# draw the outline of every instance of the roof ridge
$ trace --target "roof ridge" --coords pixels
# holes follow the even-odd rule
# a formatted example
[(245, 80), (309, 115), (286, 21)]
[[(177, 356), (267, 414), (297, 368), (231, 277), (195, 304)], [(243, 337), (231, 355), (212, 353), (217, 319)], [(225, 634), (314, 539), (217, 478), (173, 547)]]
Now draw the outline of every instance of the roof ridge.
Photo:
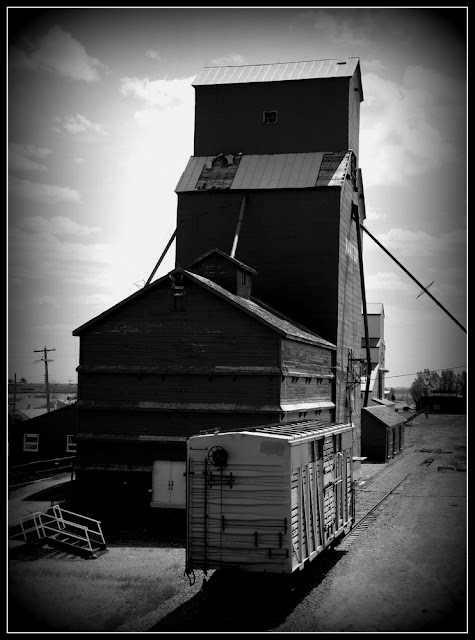
[(297, 64), (303, 62), (305, 63), (310, 62), (341, 61), (345, 60), (360, 59), (359, 56), (351, 56), (346, 58), (337, 58), (333, 57), (331, 58), (313, 59), (292, 61), (280, 61), (268, 63), (251, 63), (239, 65), (214, 65), (210, 66), (206, 65), (201, 69), (231, 68), (251, 67), (262, 66), (270, 66), (278, 64)]

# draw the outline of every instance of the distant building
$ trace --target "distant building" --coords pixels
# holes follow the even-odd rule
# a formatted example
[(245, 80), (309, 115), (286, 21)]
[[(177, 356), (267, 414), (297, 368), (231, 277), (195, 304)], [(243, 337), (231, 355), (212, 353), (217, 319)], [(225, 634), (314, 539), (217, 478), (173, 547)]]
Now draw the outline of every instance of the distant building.
[(9, 424), (8, 443), (8, 465), (11, 466), (44, 460), (74, 456), (76, 452), (77, 415), (75, 404), (46, 413), (31, 415), (29, 413), (41, 411), (28, 409), (17, 413), (26, 413), (28, 419)]
[(454, 414), (467, 414), (467, 401), (464, 396), (455, 392), (442, 392), (434, 389), (429, 396), (424, 396), (419, 399), (416, 404), (417, 410), (422, 410), (427, 408), (429, 413)]
[[(369, 391), (368, 406), (376, 405), (375, 399), (384, 400), (386, 395), (385, 390), (385, 375), (388, 371), (385, 366), (385, 353), (386, 349), (384, 337), (384, 307), (382, 303), (367, 303), (367, 315), (371, 362), (371, 373), (369, 383)], [(364, 322), (363, 325), (363, 335), (361, 339), (361, 351), (363, 360), (366, 360), (366, 342), (364, 332)], [(364, 399), (368, 376), (364, 375), (361, 380), (361, 395)]]
[(403, 452), (404, 447), (405, 427), (406, 419), (392, 409), (385, 406), (373, 406), (362, 409), (362, 439), (361, 448), (362, 456), (366, 457), (369, 462), (386, 462)]

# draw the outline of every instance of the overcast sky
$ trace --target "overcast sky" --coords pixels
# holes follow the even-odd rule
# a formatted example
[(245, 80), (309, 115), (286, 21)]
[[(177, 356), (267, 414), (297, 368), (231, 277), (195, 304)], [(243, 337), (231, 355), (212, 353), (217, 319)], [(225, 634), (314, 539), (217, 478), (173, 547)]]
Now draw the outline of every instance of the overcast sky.
[[(80, 341), (71, 331), (144, 286), (175, 228), (177, 199), (174, 191), (193, 149), (194, 113), (193, 80), (204, 66), (255, 64), (359, 56), (365, 102), (361, 104), (360, 165), (363, 174), (368, 230), (424, 285), (434, 282), (429, 291), (466, 328), (467, 186), (466, 9), (326, 9), (306, 7), (301, 8), (229, 9), (9, 9), (8, 110), (8, 375), (38, 383), (44, 380), (44, 366), (35, 350), (50, 348), (49, 380), (76, 383)], [(387, 387), (411, 384), (418, 370), (454, 368), (459, 374), (466, 366), (466, 335), (454, 321), (409, 278), (399, 266), (364, 233), (364, 269), (368, 302), (384, 303)], [(174, 244), (153, 279), (174, 269)]]

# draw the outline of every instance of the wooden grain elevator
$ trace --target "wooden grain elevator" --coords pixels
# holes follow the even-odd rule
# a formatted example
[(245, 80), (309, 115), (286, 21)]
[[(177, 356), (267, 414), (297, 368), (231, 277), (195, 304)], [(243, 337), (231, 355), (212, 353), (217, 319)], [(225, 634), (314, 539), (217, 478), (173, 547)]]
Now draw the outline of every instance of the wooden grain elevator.
[(196, 93), (194, 151), (176, 188), (178, 200), (176, 243), (176, 266), (185, 268), (206, 251), (215, 247), (257, 270), (253, 287), (254, 296), (266, 302), (337, 346), (334, 363), (335, 381), (335, 422), (353, 421), (355, 428), (355, 455), (360, 455), (360, 416), (362, 403), (358, 386), (362, 327), (361, 311), (362, 301), (358, 245), (358, 229), (365, 217), (362, 177), (358, 164), (360, 104), (363, 98), (359, 58), (229, 67), (205, 67), (193, 82)]

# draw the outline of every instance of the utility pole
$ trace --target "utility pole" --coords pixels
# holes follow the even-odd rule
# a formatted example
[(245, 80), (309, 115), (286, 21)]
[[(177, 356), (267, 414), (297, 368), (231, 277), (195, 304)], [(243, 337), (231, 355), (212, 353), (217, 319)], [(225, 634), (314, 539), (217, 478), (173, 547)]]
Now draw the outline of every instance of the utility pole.
[(54, 360), (48, 360), (47, 355), (47, 351), (55, 351), (55, 348), (49, 349), (45, 345), (44, 349), (38, 350), (34, 350), (34, 352), (42, 352), (44, 355), (44, 357), (34, 363), (42, 361), (45, 363), (45, 383), (46, 387), (47, 405), (47, 412), (50, 412), (50, 396), (49, 391), (48, 368), (48, 363)]

